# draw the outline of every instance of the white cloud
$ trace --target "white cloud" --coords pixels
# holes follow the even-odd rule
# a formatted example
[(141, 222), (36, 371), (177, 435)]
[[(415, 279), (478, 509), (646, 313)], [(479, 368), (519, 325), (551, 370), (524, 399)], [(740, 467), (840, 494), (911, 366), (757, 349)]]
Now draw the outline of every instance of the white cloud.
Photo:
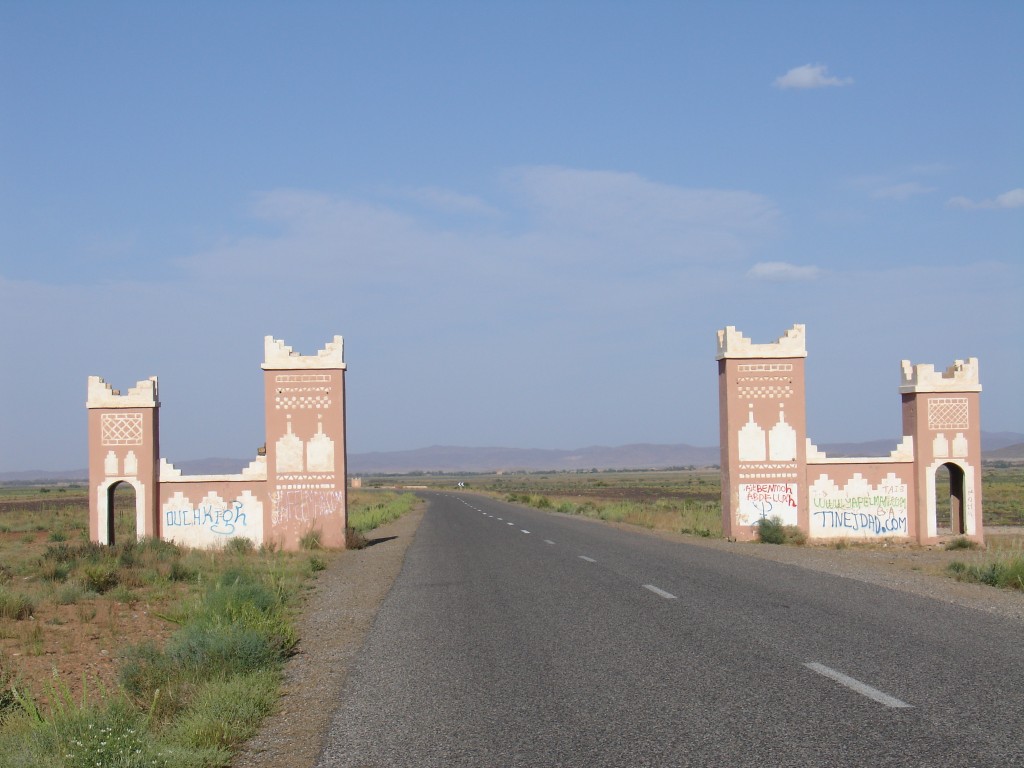
[(773, 202), (760, 194), (738, 190), (684, 188), (652, 181), (632, 173), (581, 170), (559, 167), (529, 167), (506, 174), (506, 181), (518, 200), (536, 219), (530, 224), (534, 234), (558, 240), (569, 237), (591, 252), (615, 253), (631, 262), (707, 263), (740, 258), (755, 244), (774, 235), (780, 214)]
[(853, 77), (840, 78), (828, 75), (826, 66), (806, 64), (792, 69), (774, 80), (773, 85), (781, 89), (813, 89), (827, 87), (847, 86), (853, 83)]
[(1024, 188), (1015, 188), (993, 198), (975, 201), (963, 196), (957, 196), (950, 199), (946, 204), (950, 207), (968, 209), (1011, 209), (1024, 207)]
[(882, 186), (876, 189), (872, 192), (872, 196), (876, 198), (904, 201), (913, 197), (929, 193), (934, 191), (934, 187), (930, 187), (915, 181), (913, 181)]
[(903, 202), (912, 198), (934, 192), (936, 188), (916, 179), (934, 176), (948, 172), (949, 167), (939, 164), (919, 164), (895, 169), (889, 172), (863, 175), (849, 179), (847, 183), (853, 188), (865, 191), (873, 198)]
[(757, 280), (775, 281), (782, 282), (814, 280), (823, 273), (817, 266), (799, 266), (784, 262), (762, 262), (754, 265), (747, 273), (747, 277)]
[(418, 187), (399, 190), (399, 194), (413, 200), (427, 208), (444, 213), (490, 217), (499, 216), (499, 211), (478, 197), (459, 193), (454, 191), (438, 187)]

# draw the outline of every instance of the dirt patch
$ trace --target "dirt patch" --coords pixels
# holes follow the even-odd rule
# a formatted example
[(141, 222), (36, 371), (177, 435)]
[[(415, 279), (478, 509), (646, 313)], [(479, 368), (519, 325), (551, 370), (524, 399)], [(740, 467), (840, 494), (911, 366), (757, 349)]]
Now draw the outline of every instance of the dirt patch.
[(94, 597), (69, 605), (55, 605), (47, 601), (38, 604), (31, 619), (16, 621), (8, 619), (0, 621), (0, 656), (8, 660), (18, 678), (45, 707), (50, 688), (58, 681), (60, 688), (68, 690), (76, 701), (80, 701), (84, 683), (92, 698), (102, 688), (109, 692), (117, 691), (118, 657), (126, 646), (149, 641), (162, 645), (178, 627), (158, 616), (159, 607), (145, 603), (120, 603), (108, 598)]
[(308, 768), (316, 763), (334, 709), (338, 701), (349, 668), (372, 625), (378, 610), (401, 569), (405, 555), (422, 518), (425, 505), (421, 502), (416, 509), (398, 520), (375, 529), (368, 536), (370, 547), (340, 553), (321, 574), (304, 608), (299, 627), (300, 641), (297, 655), (287, 664), (282, 696), (277, 709), (264, 723), (259, 733), (245, 744), (231, 764), (240, 768)]

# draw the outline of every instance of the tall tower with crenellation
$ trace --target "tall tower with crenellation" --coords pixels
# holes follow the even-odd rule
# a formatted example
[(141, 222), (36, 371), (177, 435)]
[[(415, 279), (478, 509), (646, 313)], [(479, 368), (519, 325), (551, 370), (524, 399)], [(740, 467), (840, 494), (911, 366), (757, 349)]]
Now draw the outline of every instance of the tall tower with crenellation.
[(801, 492), (806, 468), (805, 327), (797, 323), (774, 343), (754, 344), (731, 325), (718, 332), (718, 373), (719, 381), (723, 535), (731, 539), (748, 540), (756, 537), (754, 527), (759, 519), (777, 517), (786, 525), (798, 525), (806, 531), (808, 522), (807, 500)]
[(312, 531), (318, 533), (322, 544), (328, 547), (344, 547), (347, 520), (345, 414), (345, 364), (343, 360), (343, 339), (338, 335), (316, 354), (307, 356), (296, 353), (282, 341), (267, 335), (265, 339), (264, 381), (265, 387), (267, 482), (270, 505), (268, 528), (285, 549), (296, 549), (301, 538)]
[(137, 537), (157, 537), (159, 533), (158, 496), (159, 403), (157, 377), (140, 381), (124, 395), (97, 376), (89, 376), (87, 394), (89, 457), (90, 540), (106, 544), (114, 544), (114, 491), (122, 482), (131, 485), (135, 493), (135, 525)]

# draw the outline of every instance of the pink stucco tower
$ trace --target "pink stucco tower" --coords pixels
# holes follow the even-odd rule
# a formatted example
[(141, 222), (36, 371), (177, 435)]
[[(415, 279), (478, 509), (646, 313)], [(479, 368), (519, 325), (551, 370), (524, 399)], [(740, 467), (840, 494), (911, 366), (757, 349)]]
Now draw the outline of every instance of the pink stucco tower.
[(755, 344), (731, 326), (718, 331), (718, 374), (719, 382), (723, 536), (746, 541), (754, 537), (754, 526), (761, 517), (777, 517), (786, 525), (807, 526), (807, 500), (800, 490), (806, 457), (805, 374), (805, 328), (798, 323), (774, 343)]
[(916, 447), (915, 486), (925, 491), (917, 495), (915, 512), (925, 540), (935, 540), (938, 534), (936, 522), (936, 471), (945, 465), (949, 473), (951, 532), (982, 542), (983, 536), (980, 512), (981, 484), (980, 386), (977, 359), (971, 358), (966, 361), (958, 360), (942, 373), (929, 364), (912, 365), (907, 359), (901, 362), (901, 392), (904, 434), (912, 436)]
[(136, 527), (139, 537), (159, 535), (158, 502), (159, 497), (157, 459), (159, 440), (159, 407), (157, 381), (155, 377), (140, 381), (125, 394), (113, 389), (101, 377), (91, 376), (88, 380), (87, 400), (89, 445), (89, 459), (90, 539), (105, 544), (114, 544), (113, 493), (118, 484), (127, 483), (135, 489)]
[(312, 528), (318, 529), (324, 546), (344, 547), (346, 518), (345, 367), (343, 360), (343, 339), (338, 335), (315, 355), (299, 355), (281, 341), (268, 336), (265, 340), (264, 376), (266, 421), (267, 481), (271, 504), (270, 526), (286, 548), (296, 548), (301, 537)]

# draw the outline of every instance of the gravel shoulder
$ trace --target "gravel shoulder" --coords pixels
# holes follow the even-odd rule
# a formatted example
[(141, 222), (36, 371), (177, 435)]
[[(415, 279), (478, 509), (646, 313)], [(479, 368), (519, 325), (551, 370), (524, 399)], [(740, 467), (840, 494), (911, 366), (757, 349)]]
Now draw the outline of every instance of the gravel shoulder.
[[(407, 515), (374, 531), (371, 547), (340, 553), (319, 576), (307, 601), (299, 624), (300, 642), (297, 655), (286, 665), (282, 699), (259, 733), (249, 740), (231, 763), (236, 768), (312, 768), (317, 760), (334, 710), (338, 704), (347, 673), (374, 622), (378, 610), (402, 568), (406, 551), (414, 538), (426, 507), (423, 503)], [(720, 540), (642, 529), (632, 525), (580, 518), (588, 522), (749, 557), (764, 559), (895, 589), (989, 613), (1024, 623), (1024, 593), (955, 581), (943, 573), (951, 560), (976, 561), (981, 553), (895, 544), (869, 547), (783, 546)]]
[(374, 530), (370, 535), (371, 547), (339, 553), (319, 575), (305, 605), (298, 626), (300, 641), (297, 654), (286, 665), (282, 697), (275, 712), (265, 720), (260, 732), (247, 742), (231, 763), (237, 768), (310, 768), (315, 764), (349, 669), (373, 623), (380, 606), (397, 577), (424, 513), (423, 503), (401, 518)]

